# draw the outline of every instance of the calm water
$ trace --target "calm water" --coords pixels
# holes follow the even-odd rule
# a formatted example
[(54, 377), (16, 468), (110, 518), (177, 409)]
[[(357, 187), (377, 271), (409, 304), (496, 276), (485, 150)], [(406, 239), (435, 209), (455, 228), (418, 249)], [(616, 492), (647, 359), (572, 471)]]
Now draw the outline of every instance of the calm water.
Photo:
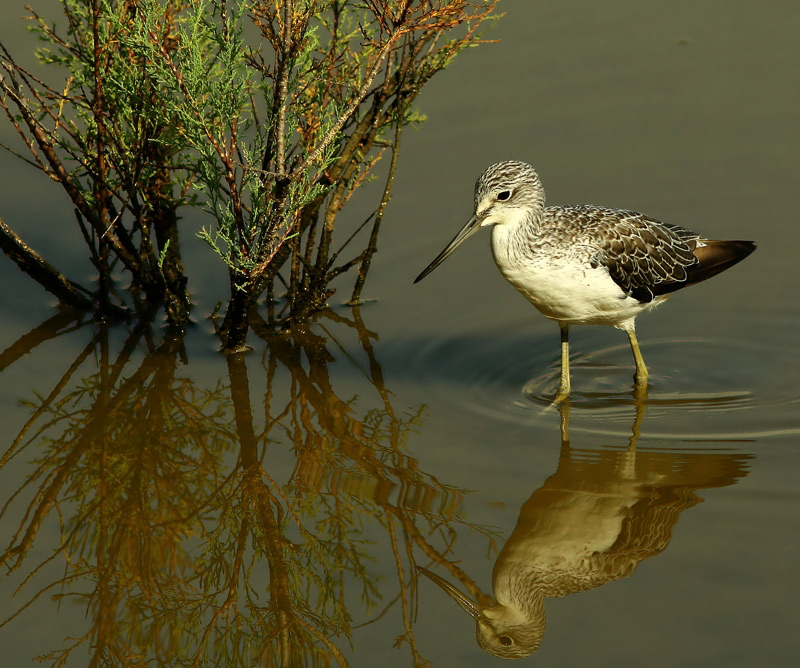
[[(47, 295), (0, 257), (4, 293), (0, 300), (0, 405), (3, 442), (0, 452), (0, 641), (4, 666), (28, 666), (36, 655), (70, 665), (223, 665), (480, 666), (499, 663), (476, 643), (475, 622), (433, 581), (414, 572), (419, 564), (483, 605), (514, 595), (524, 608), (525, 663), (551, 666), (787, 666), (796, 664), (800, 549), (800, 389), (797, 203), (800, 11), (795, 3), (615, 3), (612, 10), (592, 3), (507, 1), (491, 45), (471, 50), (431, 84), (419, 104), (430, 119), (419, 132), (408, 132), (382, 246), (364, 296), (378, 299), (355, 311), (335, 305), (305, 332), (268, 341), (252, 336), (253, 354), (228, 360), (218, 355), (207, 315), (227, 283), (198, 242), (187, 264), (195, 279), (196, 325), (183, 340), (166, 340), (161, 332), (118, 327), (105, 332), (53, 310)], [(557, 382), (558, 331), (505, 283), (491, 262), (487, 234), (471, 240), (420, 286), (410, 283), (470, 215), (473, 181), (488, 164), (505, 158), (525, 159), (537, 167), (551, 203), (588, 203), (633, 208), (720, 238), (756, 239), (759, 251), (724, 275), (680, 293), (636, 323), (653, 385), (644, 404), (630, 396), (632, 362), (623, 333), (603, 327), (573, 330), (573, 398), (569, 412), (545, 409)], [(3, 155), (0, 216), (78, 280), (88, 269), (73, 258), (74, 218), (58, 190)], [(12, 44), (18, 11), (3, 3), (0, 34)]]

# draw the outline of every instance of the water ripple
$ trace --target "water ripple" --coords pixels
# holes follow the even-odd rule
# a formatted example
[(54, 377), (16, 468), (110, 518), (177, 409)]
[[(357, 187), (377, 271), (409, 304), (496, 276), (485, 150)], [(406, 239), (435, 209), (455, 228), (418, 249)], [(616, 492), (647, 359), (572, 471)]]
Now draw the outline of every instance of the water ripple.
[[(781, 367), (781, 358), (767, 342), (732, 338), (651, 339), (641, 344), (651, 375), (647, 401), (646, 436), (654, 438), (745, 441), (768, 436), (800, 434), (798, 386)], [(558, 338), (551, 333), (528, 336), (480, 331), (473, 336), (415, 342), (404, 356), (405, 368), (453, 409), (519, 423), (530, 423), (547, 410), (559, 383)], [(603, 347), (601, 336), (594, 343), (583, 336), (577, 346), (573, 341), (572, 370), (572, 430), (612, 434), (626, 434), (635, 401), (632, 395), (633, 362), (627, 342)]]

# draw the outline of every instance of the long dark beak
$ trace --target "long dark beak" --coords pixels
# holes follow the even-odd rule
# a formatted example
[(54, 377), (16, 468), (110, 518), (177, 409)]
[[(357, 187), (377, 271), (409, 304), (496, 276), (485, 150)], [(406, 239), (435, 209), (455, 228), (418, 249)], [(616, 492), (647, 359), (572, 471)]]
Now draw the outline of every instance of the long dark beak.
[(484, 615), (479, 606), (464, 594), (457, 589), (446, 580), (438, 575), (422, 567), (418, 566), (415, 568), (430, 579), (440, 587), (452, 598), (456, 601), (460, 607), (477, 620), (484, 620)]
[(414, 281), (415, 284), (420, 281), (429, 274), (451, 254), (470, 236), (480, 228), (480, 223), (483, 218), (473, 215), (450, 243), (446, 247)]

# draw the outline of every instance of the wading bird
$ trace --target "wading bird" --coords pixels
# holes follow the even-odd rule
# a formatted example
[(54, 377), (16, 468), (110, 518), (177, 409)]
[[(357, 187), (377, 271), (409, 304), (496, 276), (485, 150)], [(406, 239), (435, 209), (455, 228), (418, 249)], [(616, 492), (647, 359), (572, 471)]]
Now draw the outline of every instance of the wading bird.
[(545, 195), (537, 173), (529, 164), (517, 161), (505, 161), (490, 166), (476, 182), (474, 213), (457, 235), (416, 279), (415, 283), (426, 277), (472, 234), (483, 227), (492, 227), (491, 246), (494, 259), (503, 276), (543, 314), (559, 324), (561, 337), (561, 370), (559, 387), (554, 402), (560, 402), (570, 394), (569, 351), (569, 331), (571, 326), (589, 324), (610, 325), (627, 332), (636, 366), (634, 381), (638, 391), (647, 387), (648, 372), (639, 348), (634, 325), (636, 316), (662, 303), (670, 293), (716, 275), (747, 257), (757, 247), (753, 241), (710, 240), (678, 225), (665, 223), (632, 211), (591, 206), (545, 206)]

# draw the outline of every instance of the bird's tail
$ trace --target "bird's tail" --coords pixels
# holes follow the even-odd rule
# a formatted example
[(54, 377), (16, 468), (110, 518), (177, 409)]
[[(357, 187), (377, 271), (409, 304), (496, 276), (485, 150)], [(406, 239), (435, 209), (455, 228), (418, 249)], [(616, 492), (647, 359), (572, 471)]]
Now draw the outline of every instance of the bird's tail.
[(705, 280), (718, 274), (741, 261), (751, 254), (756, 249), (756, 245), (753, 241), (735, 240), (698, 240), (698, 245), (694, 250), (694, 254), (700, 262), (687, 270), (687, 284), (691, 285)]

